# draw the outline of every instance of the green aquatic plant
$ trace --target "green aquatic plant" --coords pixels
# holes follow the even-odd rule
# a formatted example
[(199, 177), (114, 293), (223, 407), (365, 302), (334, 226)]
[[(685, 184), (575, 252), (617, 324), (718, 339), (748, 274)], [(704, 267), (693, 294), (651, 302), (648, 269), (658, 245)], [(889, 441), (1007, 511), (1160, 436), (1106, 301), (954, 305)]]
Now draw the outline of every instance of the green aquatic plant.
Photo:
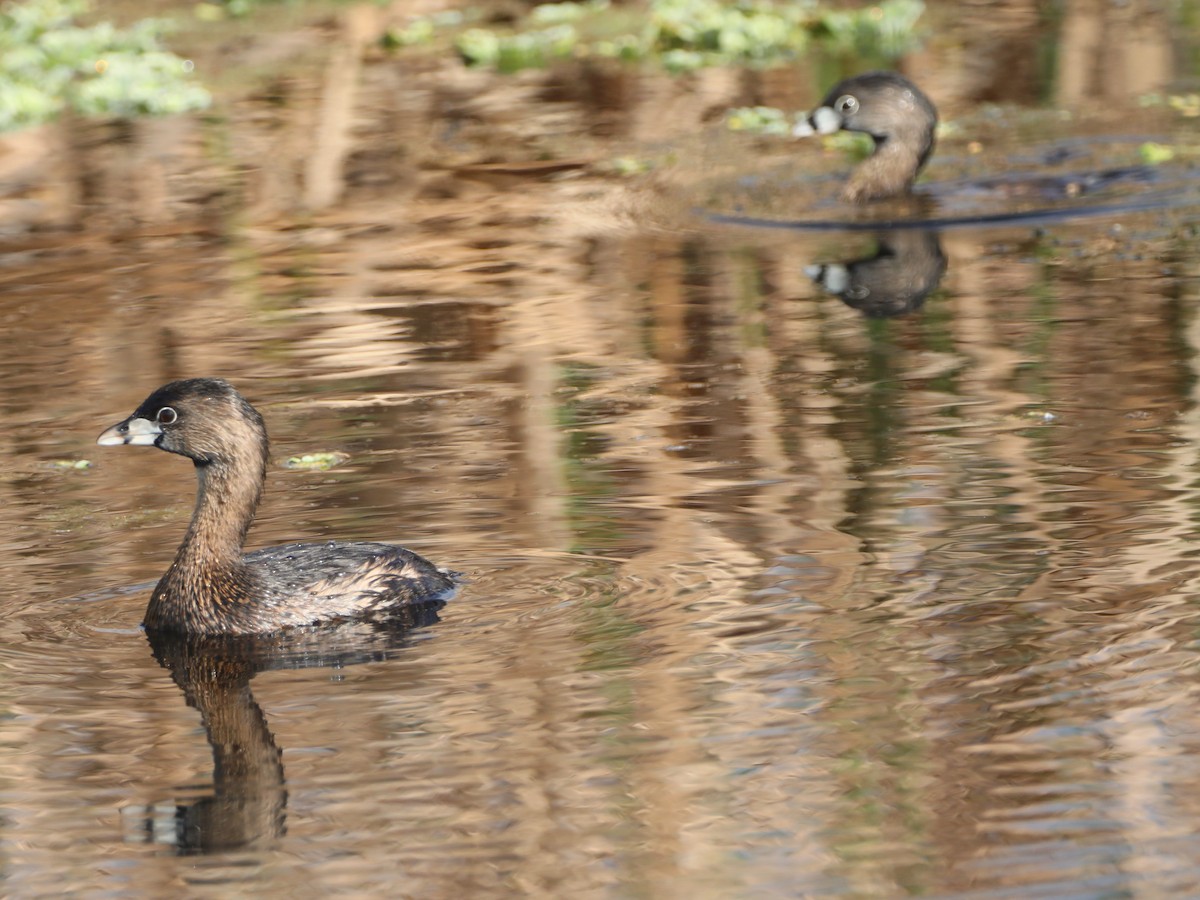
[(897, 58), (913, 48), (916, 25), (925, 8), (921, 0), (890, 0), (879, 5), (855, 10), (825, 10), (818, 16), (819, 25), (813, 31), (826, 48), (841, 53), (867, 57)]
[(574, 27), (568, 24), (561, 24), (540, 30), (502, 37), (487, 29), (473, 28), (463, 33), (457, 41), (457, 48), (466, 62), (472, 66), (486, 65), (502, 72), (513, 72), (528, 68), (541, 67), (555, 59), (566, 58), (572, 56), (578, 44), (578, 36)]
[(775, 136), (789, 136), (794, 126), (793, 118), (778, 108), (762, 106), (730, 109), (725, 119), (727, 129)]
[[(799, 59), (815, 44), (838, 53), (855, 53), (884, 59), (895, 58), (913, 48), (917, 40), (916, 24), (924, 8), (921, 0), (887, 0), (877, 5), (851, 11), (830, 11), (809, 0), (652, 0), (642, 15), (629, 9), (610, 7), (608, 0), (590, 0), (582, 3), (567, 2), (538, 5), (514, 32), (472, 27), (457, 37), (456, 47), (468, 65), (493, 67), (503, 72), (544, 65), (555, 59), (572, 56), (600, 56), (631, 60), (655, 60), (671, 71), (679, 72), (720, 65), (772, 65)], [(405, 30), (429, 40), (435, 31), (431, 20), (415, 20)]]
[(161, 23), (146, 19), (128, 28), (118, 28), (107, 21), (84, 27), (74, 21), (88, 9), (86, 0), (29, 0), (0, 7), (0, 131), (29, 127), (51, 119), (68, 109), (86, 116), (129, 117), (177, 113), (206, 107), (211, 99), (207, 91), (190, 77), (191, 64), (160, 47)]
[(1158, 165), (1173, 160), (1176, 155), (1175, 147), (1156, 142), (1143, 142), (1138, 149), (1140, 158), (1148, 165)]
[(647, 54), (657, 54), (669, 69), (683, 70), (730, 62), (777, 62), (802, 55), (808, 43), (816, 9), (813, 3), (775, 3), (767, 1), (727, 3), (717, 0), (659, 0), (652, 4), (645, 34)]
[(325, 471), (336, 467), (350, 459), (350, 454), (340, 451), (332, 451), (328, 452), (318, 452), (305, 454), (288, 458), (284, 464), (285, 468), (295, 469)]
[(58, 470), (79, 471), (90, 469), (93, 463), (86, 459), (56, 459), (49, 463), (50, 467)]
[(609, 0), (590, 0), (582, 3), (568, 2), (542, 4), (534, 7), (530, 13), (530, 21), (535, 24), (542, 25), (552, 25), (576, 22), (591, 14), (605, 11), (610, 8)]
[(382, 45), (388, 49), (393, 49), (431, 44), (440, 35), (449, 33), (453, 29), (460, 28), (466, 25), (472, 17), (461, 10), (453, 9), (430, 15), (415, 16), (408, 19), (405, 24), (387, 29), (382, 38)]
[[(328, 0), (324, 3), (316, 3), (311, 0), (200, 0), (192, 5), (192, 14), (197, 20), (205, 22), (217, 22), (228, 19), (238, 19), (248, 17), (265, 8), (276, 7), (301, 8), (307, 5), (319, 9), (325, 5), (340, 3), (349, 4), (358, 0)], [(376, 5), (386, 5), (386, 0), (374, 0)]]
[(1167, 103), (1170, 107), (1181, 115), (1187, 118), (1194, 118), (1200, 116), (1200, 95), (1194, 94), (1182, 95), (1171, 95), (1167, 97)]
[(643, 175), (652, 170), (656, 166), (652, 160), (629, 156), (618, 156), (608, 161), (606, 165), (601, 165), (601, 171), (605, 170), (614, 175), (621, 177), (629, 177)]

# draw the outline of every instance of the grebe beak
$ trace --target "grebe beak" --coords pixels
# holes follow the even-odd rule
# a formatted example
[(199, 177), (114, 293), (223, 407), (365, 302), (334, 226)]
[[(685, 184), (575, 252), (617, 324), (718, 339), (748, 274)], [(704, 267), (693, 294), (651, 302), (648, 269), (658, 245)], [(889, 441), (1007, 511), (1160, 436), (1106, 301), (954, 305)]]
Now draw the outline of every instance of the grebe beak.
[(829, 106), (823, 106), (814, 110), (807, 116), (801, 119), (795, 126), (792, 133), (794, 137), (800, 138), (820, 134), (824, 135), (834, 133), (841, 129), (844, 121), (842, 116)]
[(154, 446), (162, 431), (158, 424), (148, 419), (137, 417), (131, 417), (107, 429), (98, 436), (97, 445), (124, 445)]

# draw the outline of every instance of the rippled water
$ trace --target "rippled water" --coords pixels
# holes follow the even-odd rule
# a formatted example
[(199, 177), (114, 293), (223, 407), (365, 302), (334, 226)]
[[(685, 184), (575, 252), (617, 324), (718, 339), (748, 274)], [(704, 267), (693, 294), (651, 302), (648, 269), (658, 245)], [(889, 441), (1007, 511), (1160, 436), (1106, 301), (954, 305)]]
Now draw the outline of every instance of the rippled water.
[[(0, 530), (0, 892), (13, 896), (168, 895), (674, 897), (842, 896), (1037, 897), (1191, 896), (1199, 892), (1200, 679), (1195, 449), (1199, 440), (1196, 210), (1190, 206), (908, 238), (725, 225), (706, 218), (690, 161), (634, 181), (537, 160), (598, 158), (660, 141), (671, 110), (683, 148), (710, 104), (735, 105), (744, 86), (733, 72), (693, 82), (591, 75), (624, 101), (595, 108), (563, 91), (577, 72), (502, 77), (366, 55), (348, 83), (317, 52), (330, 27), (243, 46), (251, 61), (301, 44), (317, 56), (310, 69), (260, 80), (209, 118), (118, 126), (74, 124), (10, 140), (3, 185)], [(151, 585), (168, 563), (192, 505), (193, 477), (185, 461), (147, 449), (94, 447), (94, 437), (163, 381), (187, 375), (225, 375), (262, 409), (273, 438), (271, 480), (250, 545), (335, 537), (400, 541), (468, 577), (461, 594), (421, 621), (234, 643), (151, 644), (138, 626)], [(842, 300), (813, 283), (814, 266), (869, 260)], [(928, 287), (875, 307), (857, 289), (901, 276)], [(319, 127), (322, 98), (349, 85), (354, 118)], [(287, 458), (323, 450), (349, 454), (329, 472), (288, 469)], [(745, 144), (715, 134), (707, 150), (746, 164)]]

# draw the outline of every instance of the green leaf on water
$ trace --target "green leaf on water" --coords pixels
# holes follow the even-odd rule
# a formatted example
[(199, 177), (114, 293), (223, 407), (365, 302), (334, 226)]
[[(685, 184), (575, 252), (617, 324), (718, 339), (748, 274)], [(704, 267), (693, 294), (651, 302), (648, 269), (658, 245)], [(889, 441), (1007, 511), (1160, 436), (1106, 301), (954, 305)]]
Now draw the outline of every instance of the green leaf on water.
[(1139, 147), (1139, 155), (1144, 162), (1150, 165), (1157, 165), (1175, 159), (1175, 150), (1172, 146), (1154, 142), (1144, 142)]
[(53, 460), (49, 463), (51, 468), (62, 470), (70, 470), (77, 471), (90, 469), (92, 464), (89, 460), (83, 459), (75, 460), (63, 459)]
[(350, 454), (338, 451), (331, 452), (319, 452), (290, 457), (284, 464), (286, 468), (293, 469), (325, 471), (335, 467), (350, 459)]

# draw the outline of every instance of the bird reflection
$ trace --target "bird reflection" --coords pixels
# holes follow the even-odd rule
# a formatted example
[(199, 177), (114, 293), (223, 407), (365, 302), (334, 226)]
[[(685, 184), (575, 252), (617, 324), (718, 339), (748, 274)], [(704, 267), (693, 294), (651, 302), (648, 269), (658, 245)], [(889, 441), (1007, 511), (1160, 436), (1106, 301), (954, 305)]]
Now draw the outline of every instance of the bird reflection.
[(269, 846), (284, 833), (287, 792), (280, 748), (276, 744), (263, 711), (253, 697), (249, 681), (263, 670), (346, 666), (387, 659), (404, 647), (412, 628), (436, 623), (441, 603), (408, 608), (389, 620), (291, 630), (269, 635), (209, 636), (147, 634), (153, 655), (183, 691), (187, 704), (199, 711), (214, 760), (212, 793), (199, 798), (125, 811), (142, 841), (171, 844), (178, 854), (199, 854)]
[(921, 307), (925, 299), (938, 285), (947, 267), (947, 263), (937, 232), (932, 230), (912, 229), (875, 232), (876, 251), (871, 255), (846, 262), (806, 266), (805, 273), (825, 290), (868, 317), (876, 318), (905, 315)]

